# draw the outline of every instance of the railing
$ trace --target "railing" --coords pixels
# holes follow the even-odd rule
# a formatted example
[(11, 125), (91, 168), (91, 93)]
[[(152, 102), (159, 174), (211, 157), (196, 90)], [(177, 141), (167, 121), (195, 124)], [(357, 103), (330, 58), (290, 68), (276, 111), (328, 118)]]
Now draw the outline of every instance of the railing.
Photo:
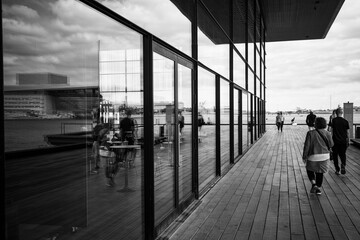
[[(353, 123), (353, 138), (360, 138), (360, 129), (359, 132), (357, 137), (356, 135), (356, 131), (358, 127), (360, 128), (360, 123)], [(267, 123), (264, 125), (275, 125), (275, 123)], [(308, 125), (305, 123), (297, 123), (297, 125)], [(290, 123), (286, 123), (283, 125), (293, 125)]]

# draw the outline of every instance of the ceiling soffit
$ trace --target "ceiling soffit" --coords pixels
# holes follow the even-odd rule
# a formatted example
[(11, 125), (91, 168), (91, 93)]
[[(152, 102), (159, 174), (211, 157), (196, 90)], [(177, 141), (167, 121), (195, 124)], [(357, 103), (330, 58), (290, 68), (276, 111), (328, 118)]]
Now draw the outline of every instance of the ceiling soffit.
[[(260, 7), (264, 17), (264, 22), (266, 30), (266, 42), (281, 41), (301, 40), (312, 39), (321, 39), (325, 38), (328, 32), (343, 4), (345, 0), (259, 0)], [(232, 0), (205, 0), (204, 3), (206, 7), (221, 26), (228, 36), (230, 36), (229, 15), (228, 7), (230, 6)], [(233, 14), (234, 20), (234, 43), (243, 43), (245, 40), (244, 20), (245, 8), (245, 0), (234, 0)], [(228, 42), (226, 35), (218, 28), (214, 28), (214, 23), (209, 17), (205, 17), (204, 14), (198, 14), (198, 25), (200, 30), (206, 35), (216, 44), (224, 44)], [(191, 19), (193, 9), (191, 8), (192, 1), (175, 0), (171, 0), (188, 19)]]

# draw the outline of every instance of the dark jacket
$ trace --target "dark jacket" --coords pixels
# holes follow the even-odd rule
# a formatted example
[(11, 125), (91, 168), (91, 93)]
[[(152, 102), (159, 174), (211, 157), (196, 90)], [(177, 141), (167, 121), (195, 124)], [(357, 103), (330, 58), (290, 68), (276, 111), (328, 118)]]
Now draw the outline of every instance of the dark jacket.
[(346, 145), (348, 142), (348, 134), (349, 124), (347, 120), (341, 117), (337, 117), (332, 119), (332, 124), (333, 140), (335, 144), (344, 145)]

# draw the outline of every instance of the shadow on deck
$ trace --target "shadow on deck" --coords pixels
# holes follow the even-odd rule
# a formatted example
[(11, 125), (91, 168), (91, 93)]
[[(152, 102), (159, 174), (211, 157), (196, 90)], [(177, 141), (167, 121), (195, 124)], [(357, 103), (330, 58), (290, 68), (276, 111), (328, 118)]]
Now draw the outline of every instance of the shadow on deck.
[(307, 177), (306, 170), (301, 157), (303, 144), (307, 130), (307, 126), (287, 126), (281, 134), (272, 126), (268, 126), (267, 131), (264, 135), (205, 196), (194, 204), (196, 208), (187, 218), (182, 216), (168, 229), (177, 229), (173, 231), (166, 231), (160, 239), (293, 239), (360, 239), (360, 150), (351, 145), (347, 152), (347, 174), (336, 176), (331, 162), (329, 172), (325, 174), (323, 186), (323, 194), (319, 196), (310, 193), (311, 185)]

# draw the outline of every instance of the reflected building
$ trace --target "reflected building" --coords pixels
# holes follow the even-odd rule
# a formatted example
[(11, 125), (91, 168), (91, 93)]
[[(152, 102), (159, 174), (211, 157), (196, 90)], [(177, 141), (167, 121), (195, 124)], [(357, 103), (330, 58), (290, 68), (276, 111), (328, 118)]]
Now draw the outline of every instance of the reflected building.
[(4, 85), (4, 111), (6, 119), (34, 117), (53, 118), (84, 118), (86, 114), (90, 114), (91, 109), (98, 107), (99, 97), (99, 86), (72, 86), (69, 84), (67, 76), (50, 73), (25, 73), (23, 74), (16, 74), (16, 85)]
[[(4, 151), (6, 239), (156, 239), (189, 206), (204, 195), (213, 185), (231, 169), (266, 131), (265, 118), (267, 95), (266, 42), (318, 39), (325, 38), (345, 0), (322, 1), (208, 0), (186, 1), (176, 0), (118, 1), (74, 0), (24, 1), (2, 0), (3, 18), (3, 30), (4, 88), (2, 92), (4, 127), (3, 137), (10, 144), (20, 144), (20, 151)], [(60, 123), (80, 126), (93, 123), (93, 134), (69, 135), (65, 137), (84, 139), (79, 142), (58, 147), (49, 146), (26, 150), (26, 142), (50, 134), (56, 134), (59, 122), (40, 118), (7, 121), (6, 114), (29, 112), (33, 115), (49, 115), (58, 114), (79, 116), (79, 119), (59, 119)], [(131, 126), (125, 131), (130, 142), (123, 137), (117, 138), (123, 118)], [(178, 120), (181, 111), (184, 122)], [(131, 111), (130, 121), (125, 115)], [(108, 180), (110, 175), (113, 181), (110, 185)], [(201, 115), (205, 122), (199, 121)], [(99, 129), (103, 130), (100, 138)]]

